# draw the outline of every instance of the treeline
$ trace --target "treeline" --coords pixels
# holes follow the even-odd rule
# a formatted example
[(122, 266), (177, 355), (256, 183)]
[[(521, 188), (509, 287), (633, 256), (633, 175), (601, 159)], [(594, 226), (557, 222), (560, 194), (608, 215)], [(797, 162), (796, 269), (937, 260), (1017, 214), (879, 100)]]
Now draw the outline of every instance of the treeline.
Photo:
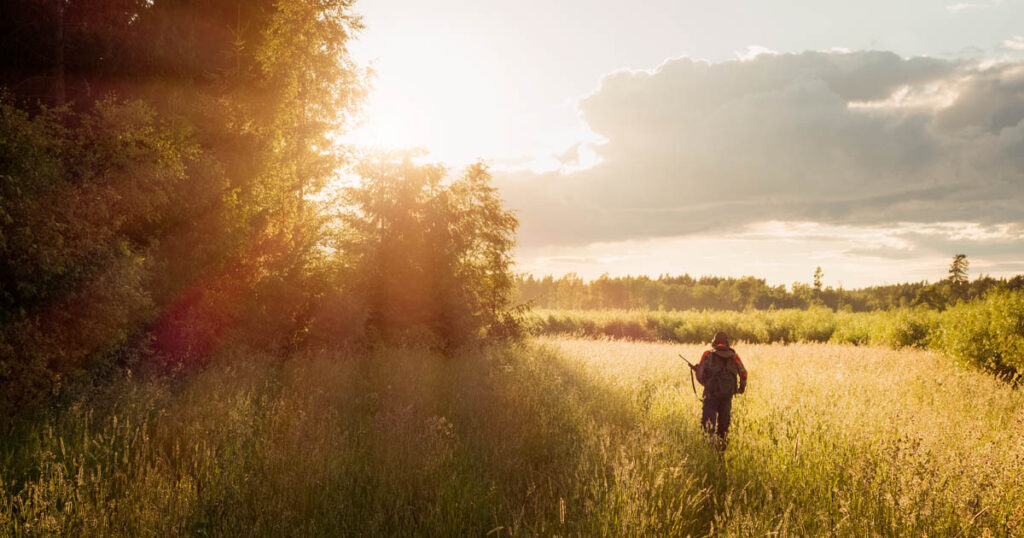
[(824, 287), (820, 284), (820, 272), (815, 284), (794, 283), (788, 288), (784, 285), (771, 286), (763, 279), (750, 276), (740, 278), (705, 276), (696, 278), (689, 275), (676, 276), (662, 275), (656, 278), (644, 276), (610, 277), (606, 275), (589, 282), (572, 273), (557, 279), (551, 276), (518, 275), (516, 282), (519, 302), (528, 303), (540, 308), (588, 309), (714, 310), (732, 310), (804, 309), (819, 306), (835, 310), (861, 312), (904, 307), (923, 306), (940, 310), (963, 301), (970, 301), (984, 296), (991, 289), (1024, 290), (1024, 274), (1003, 280), (985, 276), (968, 281), (965, 274), (957, 274), (935, 283), (922, 282), (875, 286), (856, 289)]
[(536, 310), (527, 317), (527, 329), (534, 335), (565, 334), (590, 337), (706, 344), (717, 331), (725, 331), (735, 341), (750, 343), (826, 342), (859, 345), (875, 345), (896, 348), (912, 347), (935, 350), (1018, 383), (1024, 368), (1024, 290), (993, 289), (981, 298), (957, 304), (943, 311), (925, 307), (903, 308), (865, 312), (834, 311), (822, 306), (805, 309), (727, 311), (575, 310)]
[[(461, 178), (449, 178), (442, 167), (414, 164), (409, 155), (360, 156), (336, 146), (334, 134), (349, 125), (365, 92), (365, 73), (348, 59), (347, 47), (361, 27), (349, 0), (172, 1), (17, 0), (4, 3), (0, 24), (0, 417), (9, 418), (75, 385), (84, 386), (128, 369), (170, 373), (203, 363), (228, 346), (259, 349), (281, 357), (306, 349), (405, 338), (445, 348), (485, 335), (508, 335), (518, 330), (511, 306), (512, 274), (508, 271), (517, 220), (503, 208), (484, 166), (471, 167)], [(341, 188), (340, 175), (361, 177), (353, 186)]]

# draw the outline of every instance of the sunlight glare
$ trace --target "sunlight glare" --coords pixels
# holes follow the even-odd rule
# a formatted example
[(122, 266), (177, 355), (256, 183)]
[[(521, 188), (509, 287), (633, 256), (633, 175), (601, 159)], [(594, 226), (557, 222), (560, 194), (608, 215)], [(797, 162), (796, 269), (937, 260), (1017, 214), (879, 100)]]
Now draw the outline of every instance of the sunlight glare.
[(353, 47), (353, 55), (360, 64), (370, 66), (375, 74), (371, 81), (372, 91), (364, 103), (360, 122), (356, 128), (338, 139), (340, 143), (368, 149), (424, 149), (430, 159), (456, 168), (482, 159), (499, 169), (564, 170), (590, 167), (598, 162), (591, 148), (578, 147), (578, 155), (570, 155), (567, 163), (558, 158), (582, 143), (593, 143), (599, 140), (579, 117), (575, 99), (562, 98), (543, 104), (528, 96), (532, 89), (530, 82), (517, 76), (508, 66), (507, 51), (502, 51), (458, 33), (438, 33), (436, 29), (399, 20), (389, 20), (390, 25), (370, 35)]
[(343, 138), (345, 142), (359, 146), (385, 149), (420, 148), (427, 150), (434, 158), (453, 164), (462, 164), (501, 150), (502, 138), (499, 134), (504, 124), (501, 101), (509, 97), (499, 81), (500, 75), (486, 48), (459, 42), (457, 36), (432, 36), (428, 39), (417, 39), (416, 34), (401, 32), (402, 39), (380, 43), (374, 50), (375, 56), (365, 59), (376, 73), (371, 94), (364, 105), (362, 124)]

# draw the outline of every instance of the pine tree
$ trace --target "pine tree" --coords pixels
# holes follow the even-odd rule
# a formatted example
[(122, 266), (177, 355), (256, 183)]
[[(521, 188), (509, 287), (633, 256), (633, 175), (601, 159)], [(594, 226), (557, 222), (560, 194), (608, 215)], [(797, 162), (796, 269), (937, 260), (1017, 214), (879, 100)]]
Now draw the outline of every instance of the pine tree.
[(965, 299), (966, 293), (968, 289), (968, 274), (969, 262), (965, 254), (955, 254), (948, 272), (949, 292), (950, 301), (953, 302)]
[(968, 281), (968, 274), (969, 262), (965, 254), (956, 254), (954, 256), (948, 272), (950, 282), (956, 285), (966, 284)]

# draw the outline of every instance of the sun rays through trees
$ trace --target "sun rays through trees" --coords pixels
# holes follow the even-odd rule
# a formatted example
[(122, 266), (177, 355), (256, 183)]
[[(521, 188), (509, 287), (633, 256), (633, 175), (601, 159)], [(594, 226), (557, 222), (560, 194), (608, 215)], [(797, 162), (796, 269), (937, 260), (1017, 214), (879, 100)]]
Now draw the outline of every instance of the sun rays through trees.
[[(486, 336), (516, 334), (517, 322), (511, 311), (511, 254), (517, 222), (503, 207), (484, 165), (472, 166), (463, 176), (449, 182), (442, 168), (383, 157), (358, 164), (335, 137), (350, 124), (366, 90), (367, 71), (350, 60), (347, 47), (362, 26), (349, 0), (176, 2), (14, 2), (4, 8), (0, 108), (0, 381), (4, 421), (77, 383), (87, 385), (120, 368), (168, 373), (202, 365), (220, 351), (240, 346), (282, 354), (414, 334), (431, 343), (448, 346)], [(336, 197), (340, 175), (356, 167), (362, 185)], [(61, 36), (39, 30), (56, 24), (65, 30)]]

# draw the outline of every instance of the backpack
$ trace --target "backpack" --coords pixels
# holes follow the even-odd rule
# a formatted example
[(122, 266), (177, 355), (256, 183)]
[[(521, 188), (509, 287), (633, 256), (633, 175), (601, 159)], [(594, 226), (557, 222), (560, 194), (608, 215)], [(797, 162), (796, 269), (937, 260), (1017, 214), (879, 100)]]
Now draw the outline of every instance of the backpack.
[(704, 386), (704, 398), (716, 399), (733, 396), (738, 391), (738, 376), (731, 364), (731, 356), (723, 357), (713, 350), (709, 357), (702, 363), (699, 378)]

